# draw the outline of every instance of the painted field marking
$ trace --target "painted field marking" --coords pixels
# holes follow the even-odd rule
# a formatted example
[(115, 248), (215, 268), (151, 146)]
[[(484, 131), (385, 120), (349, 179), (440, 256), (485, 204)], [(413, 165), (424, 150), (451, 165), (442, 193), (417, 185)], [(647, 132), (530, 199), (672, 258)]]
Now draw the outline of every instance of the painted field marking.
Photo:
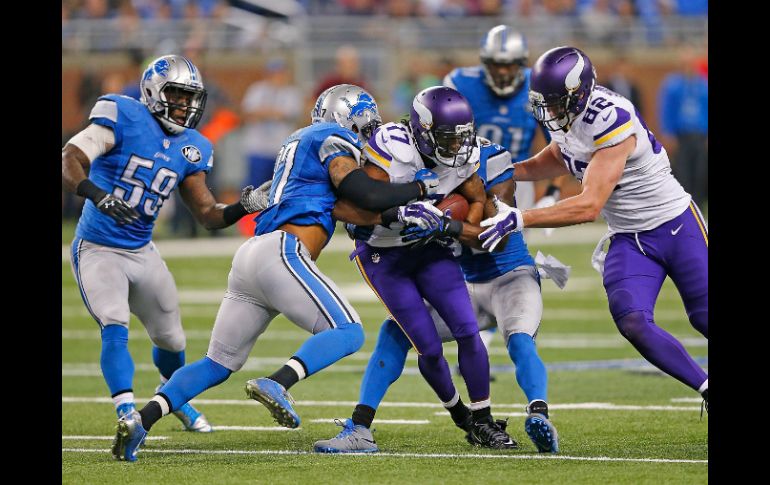
[[(583, 403), (571, 403), (549, 404), (549, 409), (554, 410), (614, 410), (637, 411), (699, 411), (701, 407), (695, 406), (643, 405), (630, 405), (601, 402), (585, 402)], [(255, 401), (248, 399), (193, 399), (191, 403), (203, 405), (262, 405)], [(383, 401), (379, 407), (408, 408), (436, 408), (443, 409), (444, 407), (441, 403), (421, 402), (393, 402)], [(352, 407), (359, 404), (355, 401), (319, 401), (309, 400), (296, 402), (296, 406), (319, 407), (328, 407), (345, 406)], [(62, 403), (112, 403), (112, 399), (104, 397), (85, 397), (63, 396)], [(521, 409), (525, 407), (526, 403), (495, 403), (495, 408), (517, 408)], [(149, 398), (138, 397), (134, 398), (140, 401), (149, 400)]]
[[(497, 454), (460, 454), (438, 453), (391, 453), (387, 452), (371, 453), (357, 453), (323, 454), (304, 451), (278, 450), (207, 450), (173, 449), (162, 450), (148, 449), (142, 449), (140, 453), (175, 454), (231, 455), (310, 455), (317, 456), (321, 455), (330, 456), (334, 459), (346, 456), (381, 458), (441, 458), (456, 459), (461, 458), (484, 459), (526, 459), (549, 460), (590, 461), (660, 463), (676, 463), (707, 464), (709, 460), (650, 458), (631, 458), (576, 456), (544, 454), (533, 455)], [(87, 453), (109, 453), (110, 449), (68, 448), (62, 448), (62, 452)]]
[[(116, 436), (99, 436), (77, 435), (62, 435), (62, 440), (113, 440)], [(149, 436), (145, 439), (150, 440), (166, 440), (170, 438), (166, 436)]]
[(224, 430), (239, 431), (293, 431), (301, 428), (289, 428), (278, 426), (222, 426), (216, 425), (211, 427), (216, 431)]
[[(375, 419), (374, 424), (378, 425), (381, 424), (400, 424), (421, 425), (430, 424), (430, 420), (415, 420), (393, 419), (388, 420), (386, 419)], [(334, 424), (334, 419), (338, 419), (343, 422), (348, 418), (319, 418), (309, 420), (309, 422), (314, 423), (319, 423)]]

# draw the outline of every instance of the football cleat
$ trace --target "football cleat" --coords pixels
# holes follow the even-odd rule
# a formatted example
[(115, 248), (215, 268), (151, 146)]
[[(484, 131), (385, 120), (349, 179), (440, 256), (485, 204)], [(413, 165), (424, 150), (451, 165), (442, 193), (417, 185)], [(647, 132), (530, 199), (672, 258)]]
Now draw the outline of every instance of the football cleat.
[(120, 418), (136, 410), (134, 402), (126, 402), (116, 407), (117, 417)]
[(204, 414), (196, 409), (188, 402), (172, 413), (183, 423), (186, 431), (204, 433), (208, 433), (214, 431)]
[(282, 426), (290, 428), (297, 428), (300, 424), (300, 418), (293, 407), (294, 401), (288, 391), (280, 384), (268, 378), (264, 377), (247, 381), (245, 388), (247, 396), (263, 404), (270, 412), (276, 422)]
[(546, 402), (542, 400), (533, 400), (525, 409), (528, 415), (524, 424), (525, 431), (540, 453), (558, 453), (559, 449), (558, 434), (555, 428), (548, 418), (548, 407)]
[(370, 430), (362, 425), (355, 425), (351, 419), (347, 419), (343, 422), (338, 419), (333, 420), (338, 426), (342, 426), (343, 430), (334, 438), (327, 440), (321, 440), (314, 443), (314, 451), (318, 453), (375, 453), (379, 451), (375, 441)]
[(113, 441), (111, 452), (114, 458), (120, 461), (126, 461), (133, 462), (137, 460), (137, 453), (139, 449), (143, 444), (147, 435), (147, 431), (142, 427), (141, 416), (136, 410), (120, 418), (116, 427), (116, 435)]
[(497, 449), (518, 449), (518, 444), (506, 433), (507, 421), (499, 420), (495, 421), (491, 417), (474, 422), (470, 431), (466, 436), (466, 440), (472, 445), (486, 448)]

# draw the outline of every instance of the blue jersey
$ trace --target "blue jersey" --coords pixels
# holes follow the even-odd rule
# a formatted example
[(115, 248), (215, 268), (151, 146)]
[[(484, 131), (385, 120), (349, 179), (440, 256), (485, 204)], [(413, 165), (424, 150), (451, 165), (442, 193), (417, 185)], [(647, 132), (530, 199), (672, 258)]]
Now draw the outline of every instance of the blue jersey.
[(164, 132), (159, 124), (144, 104), (126, 96), (110, 94), (100, 97), (92, 110), (89, 118), (92, 123), (110, 128), (114, 132), (115, 144), (111, 150), (92, 161), (88, 178), (99, 187), (127, 201), (140, 215), (139, 221), (122, 226), (109, 216), (99, 211), (91, 200), (86, 200), (76, 231), (76, 236), (98, 244), (128, 249), (136, 249), (148, 243), (160, 208), (173, 190), (186, 177), (201, 171), (209, 172), (213, 164), (213, 152), (211, 142), (194, 129), (187, 129), (178, 135), (170, 135)]
[[(522, 265), (534, 265), (534, 261), (529, 253), (521, 231), (510, 234), (507, 244), (504, 249), (498, 252), (490, 253), (463, 246), (459, 261), (466, 280), (471, 283), (487, 281), (500, 276)], [(509, 154), (504, 147), (496, 144), (488, 144), (481, 147), (480, 165), (477, 173), (484, 183), (486, 192), (495, 185), (513, 178), (513, 167)]]
[(260, 235), (274, 231), (284, 224), (289, 223), (297, 225), (321, 225), (327, 233), (327, 244), (334, 231), (335, 222), (332, 216), (332, 211), (337, 198), (328, 170), (329, 162), (336, 157), (345, 156), (359, 160), (362, 144), (355, 133), (334, 123), (323, 122), (314, 124), (296, 131), (284, 141), (277, 157), (269, 197), (269, 206), (257, 216), (255, 234)]
[[(454, 88), (466, 97), (472, 108), (478, 136), (484, 137), (495, 143), (505, 147), (510, 151), (513, 163), (528, 159), (536, 129), (539, 125), (532, 114), (528, 98), (531, 68), (526, 68), (524, 81), (516, 93), (506, 98), (495, 95), (485, 82), (485, 75), (482, 66), (455, 68), (445, 77), (444, 84)], [(547, 141), (551, 136), (543, 129)]]

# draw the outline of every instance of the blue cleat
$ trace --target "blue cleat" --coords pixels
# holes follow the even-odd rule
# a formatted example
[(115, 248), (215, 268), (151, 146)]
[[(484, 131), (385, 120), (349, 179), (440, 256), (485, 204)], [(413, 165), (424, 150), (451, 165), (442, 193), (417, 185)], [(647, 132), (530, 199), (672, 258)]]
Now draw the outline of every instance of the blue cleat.
[(204, 414), (197, 410), (188, 402), (172, 413), (184, 424), (186, 431), (204, 433), (208, 433), (214, 431)]
[(126, 402), (116, 407), (117, 416), (119, 419), (126, 415), (132, 413), (130, 412), (136, 411), (135, 404), (132, 402)]
[(118, 419), (116, 430), (116, 435), (112, 445), (112, 454), (114, 458), (120, 461), (126, 461), (133, 462), (137, 460), (137, 453), (139, 449), (143, 444), (147, 435), (147, 431), (143, 428), (140, 415), (136, 410)]
[(547, 417), (548, 410), (545, 402), (541, 400), (531, 402), (526, 409), (528, 415), (524, 423), (525, 431), (540, 453), (558, 453), (559, 449), (558, 436), (557, 431)]
[(300, 418), (293, 407), (294, 400), (285, 388), (278, 383), (268, 378), (264, 377), (247, 381), (245, 388), (248, 397), (262, 403), (269, 411), (279, 425), (289, 428), (297, 428), (300, 424)]
[(314, 445), (314, 451), (318, 453), (375, 453), (379, 451), (370, 429), (362, 425), (355, 425), (351, 419), (347, 419), (343, 422), (336, 418), (334, 423), (344, 428), (335, 438), (317, 441)]

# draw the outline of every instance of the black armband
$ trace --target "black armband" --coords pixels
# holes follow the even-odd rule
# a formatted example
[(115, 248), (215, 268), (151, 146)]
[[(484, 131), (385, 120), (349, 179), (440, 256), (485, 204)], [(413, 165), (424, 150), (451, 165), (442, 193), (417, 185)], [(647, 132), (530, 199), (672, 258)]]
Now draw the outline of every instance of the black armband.
[(223, 209), (223, 219), (226, 224), (230, 225), (236, 222), (241, 219), (245, 215), (249, 213), (240, 202), (233, 203), (227, 206)]
[(391, 207), (403, 205), (412, 200), (421, 198), (422, 192), (419, 184), (415, 182), (397, 184), (376, 180), (370, 177), (360, 168), (352, 171), (342, 180), (337, 188), (338, 196), (349, 200), (360, 208), (375, 212), (382, 211)]
[(91, 200), (95, 203), (97, 203), (107, 195), (107, 192), (100, 188), (90, 180), (86, 178), (77, 185), (76, 190), (76, 194), (80, 196), (85, 197)]
[(460, 221), (452, 219), (447, 226), (445, 230), (445, 234), (454, 238), (459, 238), (462, 233), (463, 227), (463, 223)]
[(387, 209), (388, 210), (382, 211), (381, 216), (382, 221), (380, 225), (390, 228), (391, 223), (398, 221), (398, 206)]
[(560, 194), (560, 190), (558, 186), (552, 184), (548, 186), (544, 195), (547, 196), (553, 196), (556, 198), (558, 198)]

